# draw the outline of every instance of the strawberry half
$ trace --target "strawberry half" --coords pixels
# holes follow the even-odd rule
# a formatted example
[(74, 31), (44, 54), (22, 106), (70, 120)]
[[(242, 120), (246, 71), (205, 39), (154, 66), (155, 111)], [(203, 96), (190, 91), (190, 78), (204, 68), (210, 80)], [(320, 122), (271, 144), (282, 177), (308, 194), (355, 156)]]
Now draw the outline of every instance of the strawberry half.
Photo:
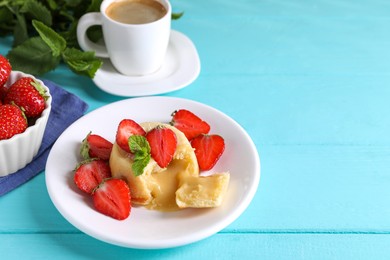
[(191, 145), (195, 150), (195, 154), (199, 164), (199, 168), (204, 171), (212, 169), (215, 165), (224, 151), (225, 147), (224, 139), (218, 135), (201, 135), (191, 140)]
[(119, 123), (116, 135), (116, 143), (125, 151), (129, 153), (130, 153), (130, 149), (129, 147), (128, 140), (131, 135), (140, 135), (144, 136), (146, 133), (142, 127), (137, 123), (134, 121), (130, 119), (124, 119)]
[(108, 163), (102, 160), (87, 160), (83, 162), (76, 168), (74, 176), (74, 181), (78, 188), (86, 193), (91, 194), (94, 189), (105, 179), (111, 177), (111, 171)]
[(201, 134), (205, 134), (209, 133), (210, 129), (210, 127), (208, 123), (204, 121), (196, 115), (189, 111), (184, 109), (181, 109), (176, 111), (172, 113), (172, 119), (170, 123), (170, 124), (178, 129), (182, 132), (184, 133), (188, 140), (191, 140), (197, 136)]
[(150, 146), (152, 159), (153, 158), (161, 168), (167, 167), (172, 160), (177, 146), (177, 141), (175, 133), (170, 129), (162, 127), (156, 127), (151, 130), (146, 134), (146, 138)]
[(89, 133), (85, 139), (83, 140), (82, 145), (80, 151), (80, 153), (84, 159), (94, 158), (98, 158), (104, 160), (109, 160), (113, 145), (112, 143), (101, 136), (99, 135)]
[(130, 214), (131, 210), (131, 197), (129, 188), (126, 182), (120, 179), (108, 179), (99, 185), (94, 191), (92, 195), (93, 199), (94, 206), (98, 212), (106, 215), (118, 220), (123, 220), (127, 218)]
[(1, 55), (0, 56), (0, 87), (2, 87), (7, 81), (10, 75), (12, 69), (10, 64), (8, 60), (8, 59)]
[(28, 126), (26, 118), (22, 110), (18, 107), (14, 105), (10, 104), (0, 105), (0, 140), (8, 139), (12, 137), (17, 134), (22, 133), (26, 130)]

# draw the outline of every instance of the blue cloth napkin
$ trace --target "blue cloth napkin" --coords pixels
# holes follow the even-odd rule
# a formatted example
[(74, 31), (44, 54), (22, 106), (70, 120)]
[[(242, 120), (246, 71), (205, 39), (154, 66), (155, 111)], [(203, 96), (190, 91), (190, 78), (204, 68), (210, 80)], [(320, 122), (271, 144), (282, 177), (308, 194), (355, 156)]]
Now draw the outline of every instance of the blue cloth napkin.
[(88, 108), (87, 104), (76, 96), (66, 91), (59, 86), (52, 82), (47, 80), (42, 80), (49, 89), (52, 97), (52, 107), (44, 135), (41, 147), (31, 163), (30, 163), (24, 168), (14, 173), (4, 177), (0, 177), (0, 196), (1, 196), (25, 183), (43, 171), (45, 167), (48, 156), (52, 146), (62, 132), (71, 124), (83, 115)]

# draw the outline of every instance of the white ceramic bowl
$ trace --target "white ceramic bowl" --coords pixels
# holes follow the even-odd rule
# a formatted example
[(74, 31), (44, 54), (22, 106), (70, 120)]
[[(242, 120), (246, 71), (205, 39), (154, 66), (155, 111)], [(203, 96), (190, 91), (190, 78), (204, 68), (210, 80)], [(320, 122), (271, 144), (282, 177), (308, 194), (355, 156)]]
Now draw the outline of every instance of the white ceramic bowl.
[(25, 167), (29, 163), (30, 163), (38, 151), (41, 145), (44, 133), (48, 120), (51, 109), (51, 105), (52, 99), (49, 90), (42, 81), (37, 79), (33, 76), (19, 71), (12, 71), (10, 76), (5, 86), (8, 87), (17, 80), (22, 77), (27, 76), (31, 77), (38, 81), (46, 90), (46, 93), (49, 97), (46, 102), (46, 108), (42, 113), (40, 118), (37, 119), (34, 125), (29, 126), (23, 133), (16, 135), (9, 139), (4, 140), (0, 140), (0, 177), (6, 176), (15, 172)]

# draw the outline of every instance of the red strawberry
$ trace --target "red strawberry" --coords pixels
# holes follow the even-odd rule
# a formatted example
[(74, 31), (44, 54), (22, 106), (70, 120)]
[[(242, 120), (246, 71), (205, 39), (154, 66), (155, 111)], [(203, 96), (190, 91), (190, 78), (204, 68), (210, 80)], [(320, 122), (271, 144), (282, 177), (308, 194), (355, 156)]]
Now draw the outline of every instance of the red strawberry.
[(199, 164), (199, 168), (204, 171), (212, 169), (217, 162), (224, 151), (225, 145), (224, 140), (221, 136), (217, 135), (200, 135), (192, 140), (191, 143), (192, 146), (195, 150), (195, 154)]
[(134, 121), (130, 119), (124, 119), (119, 123), (116, 135), (116, 141), (119, 146), (120, 147), (127, 152), (130, 153), (130, 149), (129, 147), (128, 140), (131, 135), (143, 135), (143, 137), (146, 133), (142, 127), (137, 123)]
[(111, 142), (102, 137), (101, 136), (89, 133), (85, 139), (83, 140), (82, 145), (80, 152), (84, 159), (94, 158), (98, 158), (104, 160), (109, 160), (111, 152), (113, 145)]
[(208, 123), (204, 121), (190, 111), (183, 109), (182, 109), (172, 113), (172, 119), (170, 123), (172, 125), (184, 133), (188, 140), (190, 140), (201, 134), (206, 134), (210, 131), (210, 127)]
[(4, 103), (9, 103), (13, 102), (20, 107), (21, 107), (27, 117), (31, 118), (40, 116), (40, 115), (45, 108), (45, 91), (43, 87), (39, 83), (35, 81), (30, 77), (22, 77), (15, 82), (10, 86), (4, 99)]
[(111, 173), (109, 165), (105, 161), (101, 160), (88, 160), (83, 162), (76, 168), (74, 176), (74, 181), (78, 188), (83, 191), (87, 193), (91, 194), (94, 189), (105, 179), (111, 177)]
[(7, 81), (11, 72), (11, 66), (9, 62), (4, 56), (0, 55), (0, 87), (2, 87)]
[(93, 193), (93, 202), (96, 209), (99, 212), (115, 219), (122, 220), (126, 219), (130, 215), (131, 209), (131, 197), (129, 188), (127, 184), (124, 180), (118, 179), (108, 179), (102, 183), (97, 187)]
[(25, 116), (20, 108), (14, 105), (10, 104), (0, 105), (0, 140), (8, 139), (17, 134), (22, 133), (25, 131), (28, 126), (27, 121)]
[(161, 168), (165, 168), (172, 161), (177, 145), (177, 141), (175, 133), (170, 129), (162, 127), (156, 127), (150, 131), (146, 134), (146, 138), (149, 143), (151, 151), (151, 156), (157, 163)]

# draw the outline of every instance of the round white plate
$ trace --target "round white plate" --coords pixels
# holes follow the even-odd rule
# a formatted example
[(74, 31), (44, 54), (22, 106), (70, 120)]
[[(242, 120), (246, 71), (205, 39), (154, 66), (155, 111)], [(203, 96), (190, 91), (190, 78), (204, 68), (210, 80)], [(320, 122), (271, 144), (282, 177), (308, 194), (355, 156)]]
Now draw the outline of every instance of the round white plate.
[(114, 95), (130, 97), (154, 95), (171, 92), (186, 87), (196, 79), (200, 72), (200, 60), (196, 48), (190, 39), (183, 34), (175, 30), (171, 30), (171, 34), (166, 56), (162, 67), (156, 72), (150, 75), (142, 76), (126, 76), (119, 73), (113, 66), (109, 59), (103, 59), (103, 66), (97, 71), (93, 80), (98, 87), (104, 91)]
[[(209, 106), (196, 102), (184, 99), (169, 97), (141, 97), (117, 102), (100, 108), (86, 115), (75, 122), (58, 138), (49, 155), (46, 167), (46, 185), (51, 199), (58, 210), (70, 223), (83, 232), (100, 240), (113, 244), (126, 247), (150, 249), (175, 247), (198, 241), (216, 233), (226, 227), (241, 215), (250, 203), (256, 192), (260, 178), (260, 159), (254, 143), (242, 127), (231, 118), (219, 111)], [(73, 175), (72, 171), (80, 160), (79, 151), (80, 143), (90, 130), (114, 142), (117, 126), (122, 118), (130, 118), (138, 122), (154, 121), (169, 122), (173, 111), (182, 108), (192, 111), (210, 124), (212, 133), (220, 134), (225, 140), (226, 147), (224, 153), (214, 168), (214, 172), (229, 171), (231, 178), (226, 197), (220, 207), (211, 209), (186, 209), (175, 212), (160, 212), (147, 209), (143, 207), (133, 207), (129, 218), (119, 221), (101, 214), (94, 209), (91, 198), (79, 191), (73, 182)]]

